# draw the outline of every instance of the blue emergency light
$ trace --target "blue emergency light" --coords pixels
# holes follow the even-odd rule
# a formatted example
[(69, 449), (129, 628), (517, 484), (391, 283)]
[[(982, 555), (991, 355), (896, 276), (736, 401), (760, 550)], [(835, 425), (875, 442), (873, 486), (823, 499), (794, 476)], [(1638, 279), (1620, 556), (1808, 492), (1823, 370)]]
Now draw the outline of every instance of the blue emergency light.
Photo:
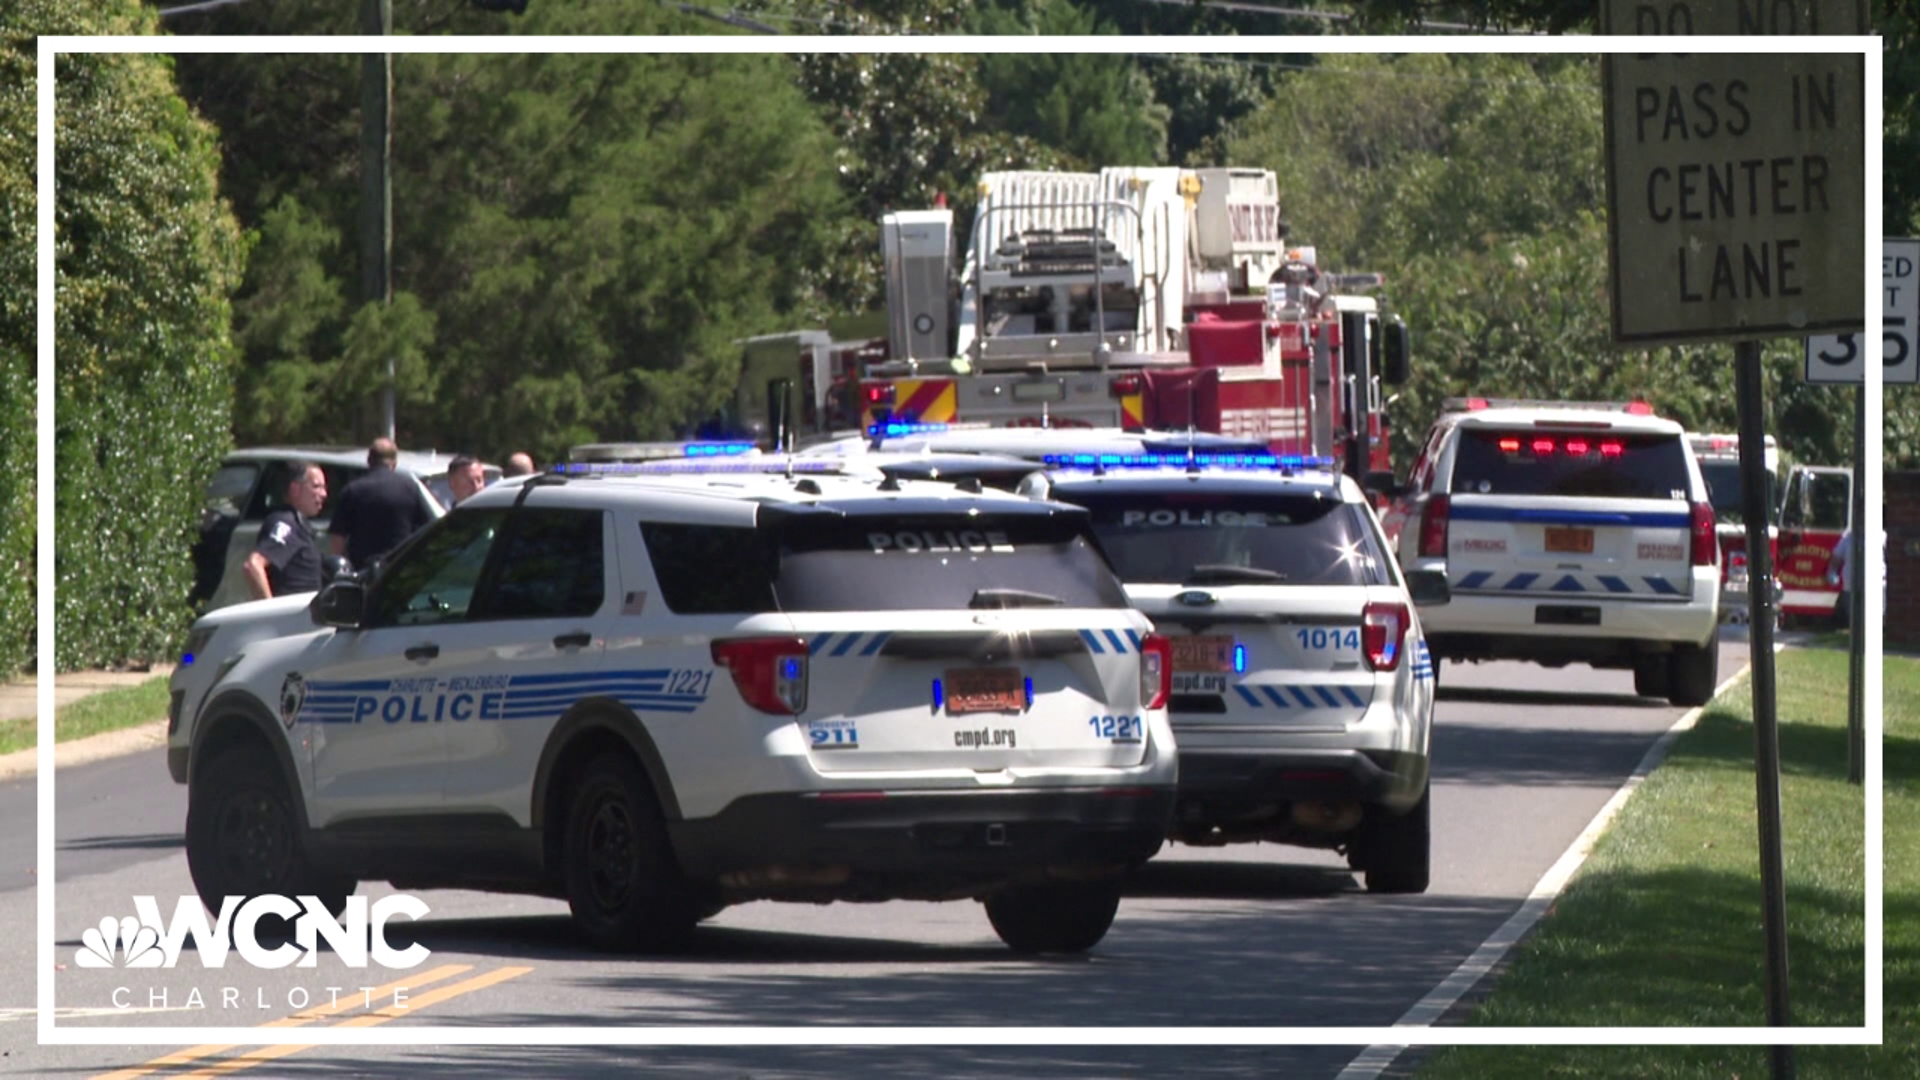
[(732, 456), (746, 454), (756, 449), (756, 444), (751, 442), (692, 442), (684, 445), (683, 452), (689, 457)]
[(940, 433), (952, 430), (951, 425), (943, 422), (888, 422), (886, 423), (869, 425), (867, 429), (868, 436), (875, 439), (904, 437), (910, 435)]
[(705, 456), (697, 458), (656, 460), (643, 462), (588, 462), (556, 463), (551, 469), (556, 474), (574, 476), (592, 475), (613, 476), (747, 474), (838, 474), (844, 471), (842, 462), (828, 458), (791, 459), (784, 456), (726, 457)]

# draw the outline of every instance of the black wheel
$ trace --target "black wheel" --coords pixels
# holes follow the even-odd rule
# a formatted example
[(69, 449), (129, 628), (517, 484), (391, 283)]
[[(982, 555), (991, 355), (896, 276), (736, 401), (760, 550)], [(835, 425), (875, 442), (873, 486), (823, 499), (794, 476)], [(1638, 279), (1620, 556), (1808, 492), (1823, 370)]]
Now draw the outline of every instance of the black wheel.
[[(186, 847), (190, 874), (203, 903), (217, 915), (226, 896), (250, 897), (263, 894), (314, 895), (337, 917), (358, 883), (315, 870), (306, 859), (300, 835), (300, 819), (277, 763), (265, 748), (256, 744), (239, 744), (222, 749), (192, 777), (186, 828)], [(288, 936), (292, 928), (275, 915), (258, 924), (262, 936)]]
[(1633, 668), (1633, 682), (1635, 695), (1662, 698), (1668, 695), (1669, 658), (1665, 655), (1656, 654), (1636, 658)]
[(1350, 863), (1362, 871), (1367, 891), (1374, 893), (1423, 893), (1428, 888), (1430, 877), (1430, 786), (1414, 808), (1402, 815), (1394, 815), (1380, 807), (1363, 825), (1362, 833), (1350, 855)]
[(1677, 646), (1668, 660), (1667, 697), (1672, 704), (1689, 707), (1703, 705), (1712, 699), (1717, 685), (1718, 629), (1704, 646)]
[(594, 946), (613, 951), (658, 951), (684, 945), (700, 914), (671, 854), (663, 821), (650, 785), (639, 765), (623, 755), (607, 754), (588, 764), (576, 783), (565, 826), (564, 866), (567, 895), (575, 924)]
[(1012, 888), (988, 898), (984, 904), (989, 921), (1002, 941), (1015, 951), (1023, 953), (1073, 953), (1086, 951), (1103, 939), (1114, 920), (1120, 900), (1121, 887), (1117, 881), (1063, 883)]

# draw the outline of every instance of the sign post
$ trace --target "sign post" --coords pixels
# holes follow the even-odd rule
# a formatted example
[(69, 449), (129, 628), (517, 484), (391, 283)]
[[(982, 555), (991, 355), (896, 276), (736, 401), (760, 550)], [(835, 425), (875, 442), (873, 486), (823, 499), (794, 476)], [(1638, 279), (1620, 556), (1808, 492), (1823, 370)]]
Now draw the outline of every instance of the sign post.
[[(1843, 587), (1852, 600), (1849, 614), (1848, 782), (1864, 783), (1864, 603), (1868, 595), (1865, 584), (1865, 450), (1864, 415), (1866, 404), (1865, 372), (1867, 349), (1861, 347), (1860, 334), (1820, 335), (1806, 340), (1805, 377), (1810, 383), (1855, 385), (1854, 442), (1849, 544), (1846, 561), (1850, 579)], [(1883, 240), (1881, 373), (1885, 384), (1909, 384), (1920, 382), (1920, 357), (1916, 357), (1916, 332), (1920, 330), (1920, 239), (1890, 238)]]
[[(1751, 581), (1767, 583), (1774, 575), (1769, 540), (1760, 337), (1857, 332), (1864, 322), (1864, 60), (1859, 54), (1609, 54), (1603, 58), (1612, 329), (1616, 345), (1631, 347), (1734, 340), (1742, 499)], [(1761, 586), (1748, 592), (1756, 787), (1769, 1026), (1789, 1027), (1788, 970), (1771, 590)], [(1864, 14), (1856, 0), (1795, 0), (1777, 5), (1693, 0), (1612, 0), (1604, 7), (1603, 26), (1612, 33), (1805, 33), (1811, 25), (1743, 27), (1742, 16), (1755, 10), (1828, 17), (1826, 32), (1864, 32)], [(1791, 1045), (1772, 1046), (1773, 1075), (1790, 1080), (1794, 1073)]]

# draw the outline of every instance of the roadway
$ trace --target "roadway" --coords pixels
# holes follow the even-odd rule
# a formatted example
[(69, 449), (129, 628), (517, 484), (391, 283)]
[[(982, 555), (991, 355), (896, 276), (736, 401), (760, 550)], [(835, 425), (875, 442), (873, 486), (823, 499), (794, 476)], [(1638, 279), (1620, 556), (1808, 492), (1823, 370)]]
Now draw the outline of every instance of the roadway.
[[(409, 1008), (381, 1025), (583, 1026), (607, 1031), (657, 1025), (1025, 1027), (1391, 1026), (1507, 919), (1683, 710), (1632, 694), (1627, 673), (1500, 663), (1445, 666), (1434, 734), (1434, 872), (1424, 896), (1370, 897), (1336, 855), (1271, 845), (1166, 849), (1134, 881), (1110, 935), (1086, 957), (1020, 959), (1000, 945), (978, 904), (744, 905), (704, 923), (686, 954), (652, 958), (606, 957), (577, 944), (562, 902), (466, 892), (419, 892), (432, 912), (410, 932), (433, 955), (410, 974)], [(56, 988), (63, 1026), (258, 1026), (328, 999), (326, 987), (345, 987), (343, 1004), (391, 973), (349, 971), (328, 954), (317, 968), (202, 970), (190, 954), (176, 969), (87, 971), (73, 964), (83, 928), (132, 912), (132, 895), (158, 895), (165, 910), (191, 889), (180, 842), (186, 799), (155, 752), (62, 770), (57, 789)], [(469, 1076), (723, 1075), (780, 1078), (902, 1075), (1272, 1075), (1333, 1078), (1356, 1056), (1357, 1047), (1215, 1047), (1007, 1046), (995, 1032), (957, 1032), (952, 1046), (315, 1047), (237, 1067), (232, 1075), (399, 1075), (443, 1070)], [(141, 1064), (169, 1052), (166, 1047), (34, 1046), (33, 1003), (33, 934), (14, 934), (0, 944), (0, 1071), (85, 1076)], [(33, 780), (0, 784), (0, 887), (0, 918), (17, 927), (35, 926)], [(1722, 642), (1722, 680), (1746, 666), (1745, 640)], [(363, 1006), (320, 1022), (368, 1015)]]

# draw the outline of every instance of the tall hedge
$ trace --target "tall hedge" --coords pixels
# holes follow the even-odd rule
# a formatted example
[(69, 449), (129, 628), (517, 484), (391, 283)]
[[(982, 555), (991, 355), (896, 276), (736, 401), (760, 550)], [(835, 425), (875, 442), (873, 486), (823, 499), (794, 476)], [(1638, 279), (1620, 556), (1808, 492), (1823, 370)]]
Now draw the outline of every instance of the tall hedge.
[[(67, 55), (57, 60), (56, 147), (57, 232), (55, 439), (56, 670), (128, 664), (162, 658), (174, 651), (189, 620), (189, 546), (196, 530), (207, 478), (229, 445), (234, 358), (229, 301), (245, 262), (243, 236), (218, 192), (217, 136), (177, 94), (171, 60), (157, 55)], [(15, 23), (65, 33), (156, 34), (156, 17), (133, 0), (26, 0)]]
[(35, 155), (34, 44), (21, 16), (35, 5), (30, 0), (24, 9), (0, 8), (0, 681), (23, 671), (33, 660), (37, 622), (34, 559), (37, 522), (34, 494), (36, 450), (35, 411)]

